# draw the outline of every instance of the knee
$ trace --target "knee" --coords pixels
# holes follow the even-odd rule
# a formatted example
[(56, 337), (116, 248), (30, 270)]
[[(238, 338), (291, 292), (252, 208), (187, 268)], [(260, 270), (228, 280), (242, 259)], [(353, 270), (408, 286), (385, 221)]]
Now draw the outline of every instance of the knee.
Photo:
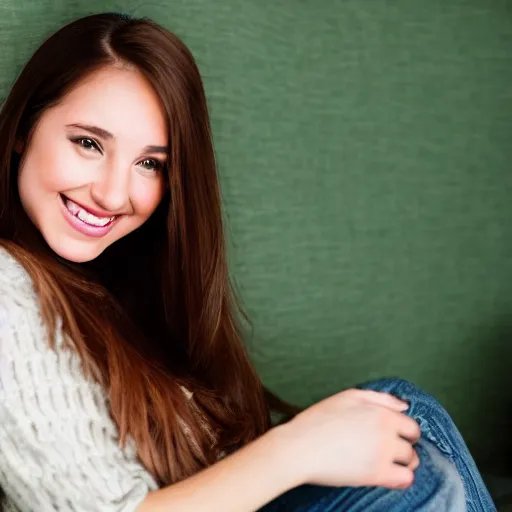
[(386, 378), (370, 381), (357, 387), (361, 389), (369, 389), (377, 391), (389, 393), (412, 404), (415, 401), (419, 400), (423, 401), (427, 399), (430, 401), (435, 401), (435, 399), (421, 388), (413, 383), (407, 380), (399, 378)]
[(377, 380), (358, 386), (361, 389), (369, 389), (377, 391), (389, 393), (409, 403), (410, 407), (405, 413), (415, 419), (419, 424), (423, 432), (423, 436), (436, 444), (445, 454), (452, 455), (452, 450), (448, 444), (443, 441), (446, 437), (446, 432), (455, 432), (456, 428), (451, 418), (448, 413), (440, 403), (432, 396), (418, 386), (409, 381), (398, 378), (391, 378)]

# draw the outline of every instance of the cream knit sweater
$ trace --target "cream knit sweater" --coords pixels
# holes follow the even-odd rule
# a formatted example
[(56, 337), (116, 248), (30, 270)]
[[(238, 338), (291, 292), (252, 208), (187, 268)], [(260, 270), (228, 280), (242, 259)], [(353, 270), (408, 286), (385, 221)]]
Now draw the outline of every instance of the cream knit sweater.
[(59, 328), (56, 336), (57, 350), (49, 349), (45, 326), (41, 318), (39, 304), (28, 275), (19, 263), (0, 247), (0, 486), (6, 495), (4, 510), (22, 512), (74, 511), (79, 512), (134, 512), (149, 491), (157, 488), (155, 481), (137, 459), (135, 447), (130, 441), (124, 450), (119, 449), (117, 429), (110, 416), (107, 397), (99, 385), (87, 379), (81, 371), (78, 356), (70, 351), (62, 349), (63, 335)]

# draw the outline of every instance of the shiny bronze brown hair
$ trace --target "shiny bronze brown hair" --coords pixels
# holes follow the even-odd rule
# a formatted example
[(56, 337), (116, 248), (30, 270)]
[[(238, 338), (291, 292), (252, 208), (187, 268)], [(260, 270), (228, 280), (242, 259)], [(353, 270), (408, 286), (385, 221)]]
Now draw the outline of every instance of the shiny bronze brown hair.
[[(42, 315), (48, 328), (50, 344), (54, 348), (54, 334), (60, 320), (70, 349), (78, 351), (85, 371), (104, 385), (110, 401), (112, 415), (119, 428), (121, 444), (130, 436), (135, 440), (140, 460), (162, 485), (181, 480), (214, 462), (220, 452), (229, 453), (270, 429), (270, 407), (287, 408), (277, 397), (265, 391), (242, 343), (241, 322), (243, 317), (235, 299), (228, 275), (218, 181), (206, 99), (199, 71), (189, 50), (174, 34), (147, 19), (135, 19), (124, 15), (108, 13), (84, 17), (62, 28), (41, 45), (20, 73), (2, 107), (0, 119), (0, 242), (29, 272), (40, 300)], [(65, 261), (51, 251), (22, 209), (17, 188), (17, 172), (24, 155), (16, 152), (18, 140), (30, 145), (31, 133), (46, 110), (59, 103), (72, 88), (93, 71), (109, 65), (130, 67), (143, 74), (158, 94), (169, 122), (168, 191), (155, 213), (142, 227), (114, 244), (93, 262), (79, 265)], [(193, 400), (189, 400), (186, 390), (193, 392)]]

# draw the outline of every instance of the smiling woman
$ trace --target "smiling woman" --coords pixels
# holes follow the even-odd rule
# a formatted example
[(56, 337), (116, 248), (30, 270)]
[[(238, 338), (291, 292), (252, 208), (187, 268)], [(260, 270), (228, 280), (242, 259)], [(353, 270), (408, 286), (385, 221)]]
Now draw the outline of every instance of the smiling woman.
[[(19, 169), (18, 183), (20, 199), (25, 210), (52, 250), (65, 259), (75, 262), (90, 261), (98, 256), (110, 245), (139, 227), (151, 216), (163, 197), (166, 180), (164, 176), (168, 137), (166, 115), (159, 99), (154, 90), (141, 73), (120, 66), (103, 68), (91, 74), (63, 97), (57, 105), (45, 111), (35, 126)], [(23, 147), (25, 141), (19, 141), (19, 148)]]
[[(232, 292), (226, 260), (219, 190), (207, 108), (201, 77), (190, 52), (176, 36), (151, 21), (112, 13), (82, 18), (61, 29), (41, 45), (17, 79), (0, 113), (0, 482), (8, 511), (111, 511), (250, 512), (268, 504), (268, 510), (377, 512), (382, 510), (493, 511), (493, 504), (462, 438), (447, 413), (433, 398), (404, 380), (387, 380), (336, 394), (300, 413), (265, 390), (244, 348), (240, 325), (243, 317)], [(273, 429), (270, 423), (270, 408), (294, 417)]]
[[(5, 312), (9, 322), (1, 326), (0, 358), (14, 373), (2, 372), (0, 382), (0, 484), (16, 502), (20, 486), (25, 489), (22, 510), (68, 509), (69, 492), (57, 492), (41, 482), (26, 482), (24, 472), (39, 451), (50, 454), (48, 479), (60, 489), (62, 479), (80, 487), (81, 477), (66, 474), (84, 469), (54, 466), (54, 457), (62, 457), (61, 446), (78, 461), (83, 460), (83, 440), (75, 439), (73, 432), (82, 431), (101, 438), (106, 451), (90, 462), (112, 468), (102, 476), (104, 482), (118, 481), (120, 486), (113, 494), (106, 489), (74, 497), (74, 508), (108, 510), (127, 492), (131, 504), (159, 485), (177, 482), (214, 463), (219, 456), (251, 441), (269, 428), (269, 414), (262, 385), (247, 356), (239, 335), (238, 314), (228, 279), (218, 185), (206, 102), (200, 74), (188, 49), (173, 34), (149, 20), (140, 20), (117, 14), (101, 14), (80, 19), (62, 28), (43, 43), (21, 72), (0, 112), (0, 243), (8, 250), (0, 252), (0, 313)], [(9, 444), (31, 446), (13, 468), (2, 440), (8, 426), (7, 416), (16, 424), (32, 424), (34, 429)], [(76, 403), (83, 412), (88, 404), (109, 404), (102, 414), (90, 409), (84, 417), (69, 408)], [(21, 377), (37, 367), (48, 376), (41, 385)], [(57, 411), (44, 397), (49, 391), (66, 396)], [(101, 383), (102, 396), (93, 395), (88, 379)], [(125, 455), (128, 442), (135, 442), (138, 457)], [(53, 439), (58, 432), (59, 444), (40, 445), (39, 438)], [(18, 331), (20, 325), (32, 326), (21, 342)], [(32, 308), (18, 309), (20, 293)], [(31, 395), (35, 403), (20, 402), (19, 393)], [(117, 450), (107, 440), (119, 438)], [(26, 404), (26, 409), (13, 408), (16, 403)], [(125, 466), (115, 461), (127, 457)], [(23, 356), (27, 343), (33, 348)], [(31, 488), (45, 491), (31, 495)], [(26, 272), (17, 273), (19, 262)]]

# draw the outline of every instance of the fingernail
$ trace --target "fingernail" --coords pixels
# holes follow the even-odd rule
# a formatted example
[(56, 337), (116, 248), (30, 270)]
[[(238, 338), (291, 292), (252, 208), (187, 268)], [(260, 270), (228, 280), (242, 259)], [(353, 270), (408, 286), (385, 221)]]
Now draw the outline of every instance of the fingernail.
[(403, 405), (403, 411), (405, 411), (409, 409), (410, 405), (410, 403), (408, 401), (401, 399), (400, 400)]

